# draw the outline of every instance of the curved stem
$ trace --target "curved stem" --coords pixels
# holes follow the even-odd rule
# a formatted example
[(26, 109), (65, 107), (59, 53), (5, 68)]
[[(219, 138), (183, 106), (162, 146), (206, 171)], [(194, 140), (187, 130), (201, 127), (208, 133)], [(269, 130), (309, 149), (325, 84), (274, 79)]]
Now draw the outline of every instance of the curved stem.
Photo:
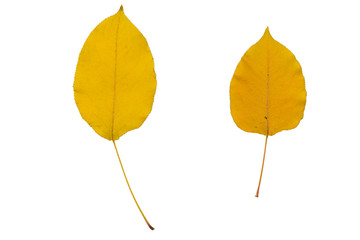
[(151, 230), (155, 230), (154, 229), (147, 220), (138, 203), (133, 193), (128, 180), (126, 175), (121, 161), (119, 155), (116, 145), (114, 140), (112, 140), (113, 143), (119, 160), (124, 176), (129, 189), (134, 200), (139, 210), (142, 215), (148, 226)]
[(262, 166), (260, 176), (259, 182), (257, 190), (255, 197), (258, 197), (259, 195), (259, 191), (262, 178), (263, 171), (265, 158), (267, 144), (268, 134), (266, 136), (264, 151)]

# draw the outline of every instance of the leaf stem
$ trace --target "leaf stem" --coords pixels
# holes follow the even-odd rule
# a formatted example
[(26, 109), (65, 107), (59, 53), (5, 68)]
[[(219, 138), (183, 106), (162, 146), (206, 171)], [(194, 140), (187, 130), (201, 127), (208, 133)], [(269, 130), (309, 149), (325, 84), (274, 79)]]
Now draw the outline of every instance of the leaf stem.
[(260, 186), (262, 178), (263, 171), (265, 158), (267, 143), (268, 138), (268, 134), (266, 135), (265, 144), (263, 158), (262, 166), (260, 176), (259, 182), (257, 190), (255, 197), (258, 197), (259, 195)]
[(148, 226), (151, 230), (155, 230), (154, 229), (147, 220), (138, 203), (133, 193), (128, 180), (126, 175), (121, 161), (119, 155), (116, 145), (114, 140), (112, 140), (113, 143), (119, 160), (124, 176), (129, 189), (134, 200), (139, 210)]

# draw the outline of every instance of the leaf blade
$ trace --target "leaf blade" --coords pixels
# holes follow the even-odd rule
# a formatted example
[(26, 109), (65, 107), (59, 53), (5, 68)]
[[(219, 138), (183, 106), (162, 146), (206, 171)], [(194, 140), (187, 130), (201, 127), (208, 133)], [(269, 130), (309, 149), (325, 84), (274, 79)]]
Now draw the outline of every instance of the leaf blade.
[(283, 130), (287, 130), (295, 128), (303, 117), (306, 100), (305, 82), (300, 65), (293, 54), (284, 46), (272, 38), (267, 28), (262, 38), (245, 53), (238, 65), (234, 73), (230, 86), (230, 101), (231, 113), (234, 120), (238, 127), (245, 131), (250, 132), (273, 135)]
[(125, 133), (141, 126), (151, 111), (156, 89), (156, 79), (153, 58), (146, 40), (141, 33), (131, 22), (125, 15), (121, 7), (117, 13), (101, 22), (90, 34), (81, 51), (75, 75), (74, 88), (75, 101), (84, 120), (101, 136), (109, 140), (116, 140)]

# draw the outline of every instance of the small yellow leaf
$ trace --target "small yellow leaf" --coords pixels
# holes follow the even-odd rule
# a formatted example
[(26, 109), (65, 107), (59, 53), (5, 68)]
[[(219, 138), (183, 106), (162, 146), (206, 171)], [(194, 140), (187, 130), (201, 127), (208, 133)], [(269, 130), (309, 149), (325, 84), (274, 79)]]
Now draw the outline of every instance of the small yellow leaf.
[(101, 22), (90, 34), (83, 47), (80, 54), (76, 70), (74, 85), (75, 101), (84, 120), (101, 136), (109, 140), (116, 140), (125, 133), (141, 126), (151, 111), (156, 87), (156, 82), (153, 58), (146, 40), (140, 32), (129, 20), (125, 15), (122, 7), (117, 13)]
[(284, 46), (271, 37), (268, 27), (262, 38), (245, 53), (236, 69), (230, 85), (230, 101), (231, 113), (234, 120), (238, 127), (245, 131), (250, 132), (259, 133), (265, 135), (273, 135), (283, 130), (287, 130), (295, 128), (303, 117), (306, 99), (305, 81), (300, 64), (292, 53)]
[(259, 183), (256, 195), (258, 197), (264, 165), (267, 141), (269, 135), (273, 135), (283, 130), (287, 130), (295, 128), (303, 117), (306, 100), (305, 82), (301, 67), (295, 57), (285, 46), (274, 40), (267, 28), (262, 38), (255, 44), (248, 49), (237, 66), (230, 85), (230, 101), (231, 113), (234, 120), (238, 127), (245, 131), (266, 135), (263, 159)]

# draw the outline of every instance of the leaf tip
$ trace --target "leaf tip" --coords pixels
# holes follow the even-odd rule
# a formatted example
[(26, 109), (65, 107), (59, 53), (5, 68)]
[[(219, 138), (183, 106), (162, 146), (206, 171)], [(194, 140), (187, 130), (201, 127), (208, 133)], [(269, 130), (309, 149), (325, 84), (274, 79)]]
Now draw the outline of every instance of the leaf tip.
[(268, 40), (268, 38), (272, 38), (272, 37), (270, 33), (268, 25), (267, 28), (266, 28), (264, 33), (263, 36), (264, 38), (265, 36)]
[(269, 28), (268, 25), (265, 31), (265, 34), (270, 34)]

